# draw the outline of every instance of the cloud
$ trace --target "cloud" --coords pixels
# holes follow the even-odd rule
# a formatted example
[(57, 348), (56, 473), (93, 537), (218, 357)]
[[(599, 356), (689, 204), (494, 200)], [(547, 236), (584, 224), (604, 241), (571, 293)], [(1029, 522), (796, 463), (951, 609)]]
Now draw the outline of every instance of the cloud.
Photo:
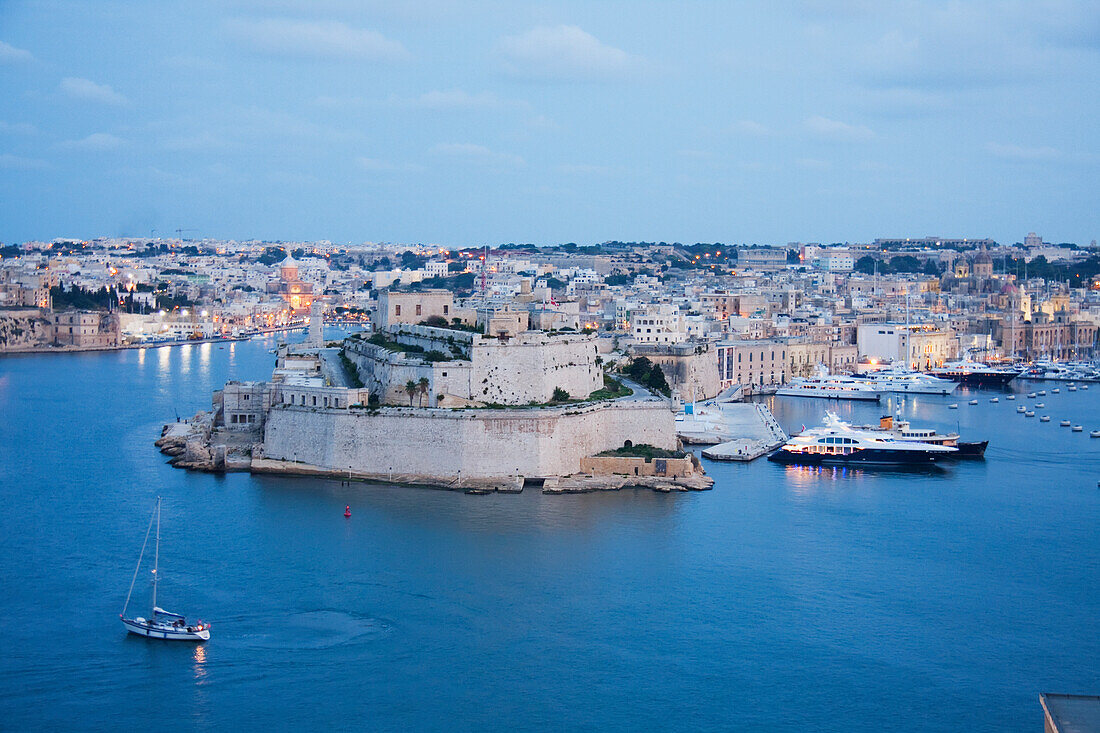
[(162, 146), (165, 150), (174, 151), (195, 151), (200, 152), (226, 149), (230, 147), (227, 141), (209, 132), (197, 132), (199, 133), (173, 136), (164, 140)]
[(809, 170), (824, 170), (830, 168), (831, 164), (829, 161), (812, 158), (799, 158), (795, 160), (795, 164), (799, 167)]
[(27, 123), (10, 123), (0, 120), (0, 134), (36, 135), (38, 131), (34, 125)]
[(762, 137), (769, 136), (774, 134), (772, 129), (752, 120), (741, 120), (734, 123), (731, 127), (731, 131), (736, 133), (753, 136)]
[(17, 48), (0, 40), (0, 63), (8, 63), (25, 62), (33, 60), (34, 56), (27, 50)]
[(876, 137), (874, 132), (866, 126), (850, 124), (815, 115), (806, 119), (804, 125), (809, 132), (818, 138), (837, 141), (855, 142), (871, 140)]
[(212, 60), (197, 56), (182, 54), (168, 57), (164, 59), (165, 65), (175, 69), (186, 71), (215, 72), (220, 70), (220, 66)]
[(61, 91), (71, 98), (80, 100), (112, 105), (125, 105), (129, 102), (126, 97), (114, 91), (109, 85), (99, 84), (87, 79), (71, 77), (65, 77), (59, 84)]
[(598, 81), (624, 78), (641, 67), (641, 59), (602, 42), (577, 26), (562, 25), (554, 27), (538, 27), (520, 35), (505, 37), (500, 42), (499, 47), (504, 59), (504, 70), (514, 76), (548, 80)]
[(23, 157), (5, 153), (0, 155), (0, 169), (31, 170), (44, 169), (49, 167), (49, 163), (45, 160)]
[(403, 61), (410, 58), (410, 54), (400, 42), (389, 39), (377, 32), (353, 27), (341, 22), (296, 20), (271, 18), (258, 20), (232, 20), (227, 24), (230, 32), (253, 50), (279, 56), (338, 59), (346, 60)]
[(58, 144), (61, 148), (72, 150), (93, 151), (102, 151), (114, 149), (122, 146), (125, 141), (111, 134), (102, 132), (98, 133), (94, 133), (80, 140), (72, 140), (64, 141)]
[(504, 165), (512, 167), (519, 167), (525, 165), (524, 159), (516, 155), (495, 152), (482, 145), (467, 143), (441, 143), (432, 147), (428, 152), (435, 155), (466, 159), (492, 165)]
[(1010, 144), (1000, 144), (991, 142), (986, 145), (987, 150), (996, 157), (1008, 160), (1023, 161), (1041, 161), (1050, 160), (1060, 157), (1060, 151), (1049, 146), (1027, 147)]
[(586, 164), (561, 164), (554, 167), (558, 172), (569, 175), (600, 176), (605, 176), (610, 175), (615, 171), (610, 166)]
[(422, 170), (422, 166), (411, 164), (396, 164), (388, 161), (366, 157), (360, 157), (356, 159), (356, 163), (361, 169), (372, 172), (412, 172)]
[(483, 92), (471, 94), (459, 89), (444, 91), (429, 91), (416, 98), (404, 101), (403, 106), (427, 109), (445, 110), (450, 109), (481, 109), (530, 108), (526, 102), (505, 100), (490, 92)]
[(318, 106), (333, 110), (387, 108), (443, 111), (476, 110), (503, 110), (508, 109), (525, 110), (530, 109), (530, 104), (521, 100), (510, 100), (504, 99), (491, 92), (470, 93), (460, 89), (442, 90), (432, 90), (416, 96), (404, 97), (393, 95), (384, 100), (376, 100), (360, 97), (344, 97), (320, 96), (313, 102)]

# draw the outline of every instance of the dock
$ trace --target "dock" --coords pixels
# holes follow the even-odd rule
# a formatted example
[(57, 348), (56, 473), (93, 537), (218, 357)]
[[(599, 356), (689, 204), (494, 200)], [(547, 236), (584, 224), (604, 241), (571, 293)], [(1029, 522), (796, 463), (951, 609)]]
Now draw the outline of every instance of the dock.
[(729, 461), (751, 461), (773, 450), (787, 441), (788, 437), (764, 403), (726, 403), (717, 405), (705, 405), (695, 414), (689, 414), (677, 422), (678, 435), (684, 443), (704, 444), (712, 446), (702, 451), (702, 455), (710, 460)]

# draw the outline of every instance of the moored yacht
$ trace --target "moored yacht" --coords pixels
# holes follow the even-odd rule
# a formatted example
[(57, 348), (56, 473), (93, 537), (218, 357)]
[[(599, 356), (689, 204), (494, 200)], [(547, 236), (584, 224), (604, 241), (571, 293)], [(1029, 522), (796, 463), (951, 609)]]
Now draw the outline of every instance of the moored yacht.
[(831, 420), (828, 415), (826, 425), (808, 430), (794, 437), (768, 457), (769, 461), (787, 464), (820, 465), (854, 464), (859, 465), (927, 465), (956, 453), (958, 448), (929, 443), (899, 440), (884, 436), (881, 432), (858, 429), (842, 422), (833, 415)]
[(782, 396), (790, 396), (872, 401), (880, 401), (880, 390), (868, 380), (849, 376), (837, 375), (830, 375), (823, 366), (819, 366), (811, 377), (797, 378), (777, 390), (776, 394)]
[(962, 360), (955, 362), (950, 362), (941, 367), (931, 370), (930, 374), (945, 379), (972, 386), (984, 386), (1003, 387), (1020, 374), (1020, 370), (1009, 366), (990, 366), (983, 363), (969, 360)]
[(959, 434), (954, 432), (940, 433), (931, 428), (920, 428), (912, 426), (909, 421), (897, 420), (891, 415), (882, 416), (878, 426), (862, 425), (853, 426), (841, 420), (835, 413), (826, 412), (825, 425), (848, 425), (858, 430), (881, 434), (896, 440), (911, 442), (926, 443), (956, 448), (958, 452), (948, 456), (956, 458), (983, 458), (989, 441), (962, 441)]
[(958, 386), (957, 382), (918, 372), (899, 367), (894, 367), (889, 369), (859, 373), (852, 375), (856, 378), (865, 380), (876, 386), (882, 392), (897, 393), (930, 394), (948, 395), (954, 392)]

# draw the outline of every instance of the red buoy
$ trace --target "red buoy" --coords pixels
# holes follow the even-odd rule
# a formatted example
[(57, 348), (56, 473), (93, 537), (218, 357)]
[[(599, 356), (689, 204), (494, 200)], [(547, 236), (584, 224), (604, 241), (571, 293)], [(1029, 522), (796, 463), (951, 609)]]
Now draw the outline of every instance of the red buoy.
[(344, 516), (345, 517), (350, 517), (351, 515), (350, 509), (350, 505), (347, 505), (345, 509)]

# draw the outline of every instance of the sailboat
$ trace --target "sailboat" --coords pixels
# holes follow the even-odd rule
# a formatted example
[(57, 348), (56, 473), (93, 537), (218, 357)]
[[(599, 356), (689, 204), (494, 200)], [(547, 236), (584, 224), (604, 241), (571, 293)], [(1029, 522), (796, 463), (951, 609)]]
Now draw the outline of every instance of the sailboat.
[[(133, 578), (120, 618), (123, 624), (130, 633), (156, 639), (192, 641), (207, 641), (210, 637), (210, 624), (200, 621), (189, 626), (184, 616), (167, 611), (157, 606), (157, 590), (159, 562), (160, 516), (161, 498), (158, 497)], [(154, 522), (156, 526), (154, 565), (152, 572), (152, 609), (151, 618), (147, 619), (142, 617), (127, 618), (126, 613)]]

